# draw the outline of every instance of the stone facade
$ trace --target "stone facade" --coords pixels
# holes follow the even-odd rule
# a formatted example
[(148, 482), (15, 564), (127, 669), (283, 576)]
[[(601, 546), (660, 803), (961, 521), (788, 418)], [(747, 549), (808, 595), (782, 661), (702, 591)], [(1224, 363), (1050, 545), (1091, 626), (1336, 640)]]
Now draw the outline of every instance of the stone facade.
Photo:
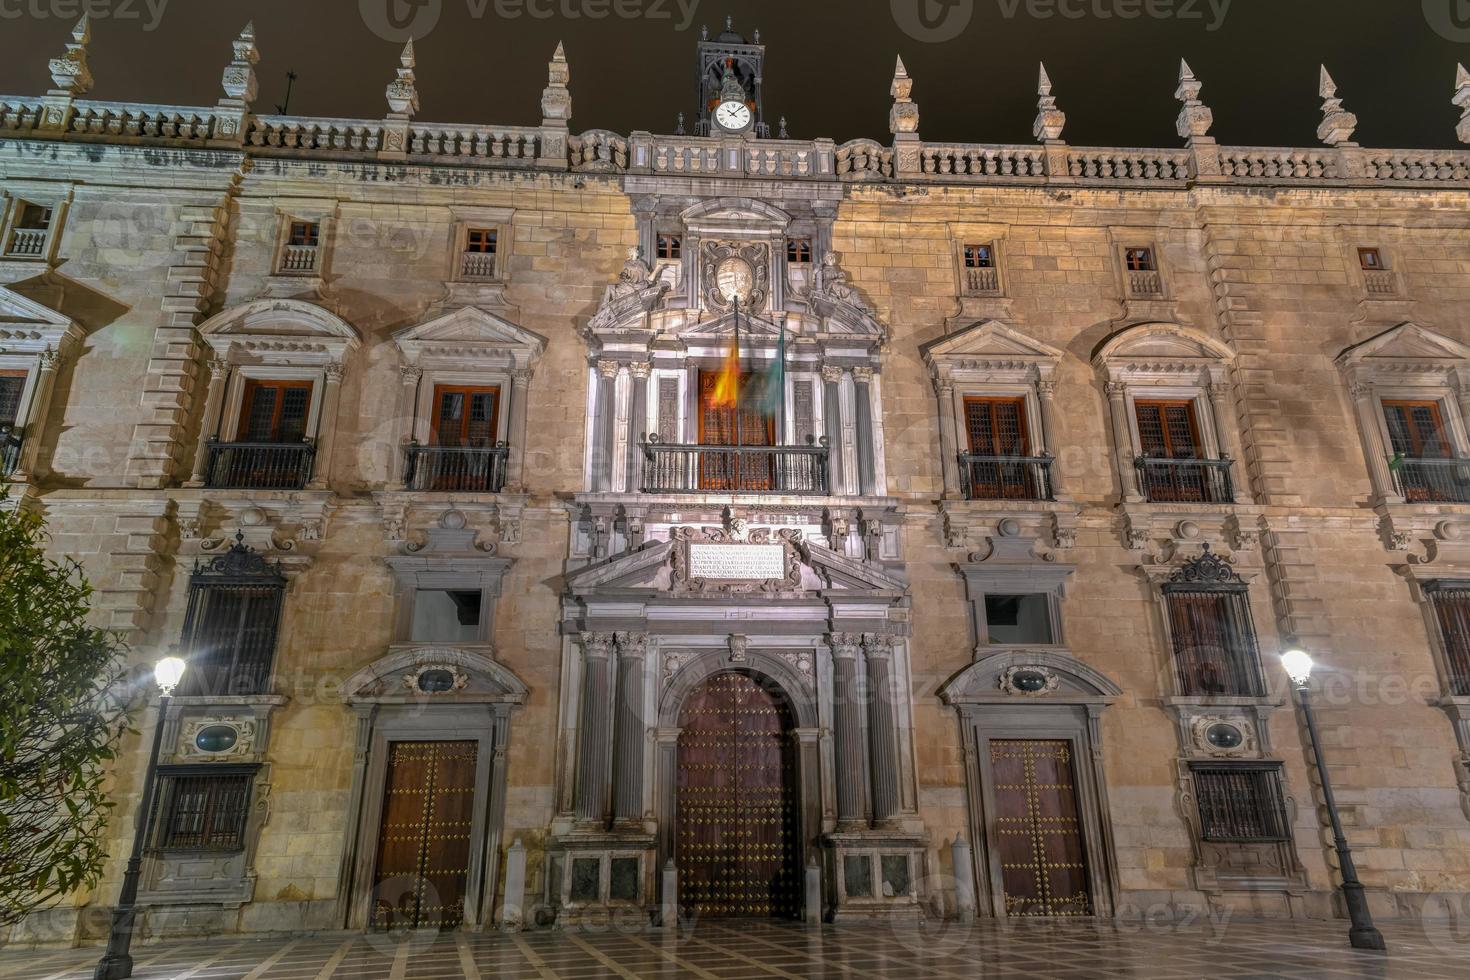
[[(167, 722), (183, 734), (222, 718), (252, 739), (229, 760), (254, 766), (243, 850), (197, 882), (155, 853), (144, 886), (151, 931), (194, 934), (367, 927), (385, 745), (394, 738), (475, 738), (481, 749), (469, 923), (521, 925), (608, 914), (654, 915), (676, 885), (674, 780), (680, 700), (700, 679), (729, 668), (766, 676), (793, 704), (805, 916), (1004, 915), (989, 752), (992, 739), (1070, 739), (1087, 861), (1087, 910), (1101, 915), (1219, 905), (1309, 917), (1332, 914), (1335, 858), (1277, 653), (1299, 644), (1319, 661), (1323, 747), (1374, 911), (1409, 916), (1470, 892), (1470, 718), (1433, 605), (1436, 590), (1470, 579), (1470, 497), (1415, 493), (1392, 455), (1382, 402), (1434, 403), (1453, 456), (1468, 456), (1470, 153), (1363, 149), (1325, 70), (1323, 148), (1220, 147), (1193, 72), (1181, 71), (1180, 149), (1073, 148), (1044, 69), (1036, 145), (936, 145), (919, 138), (920, 86), (897, 66), (892, 143), (571, 132), (570, 70), (557, 49), (538, 128), (420, 123), (411, 47), (390, 85), (385, 120), (283, 118), (254, 113), (255, 33), (241, 35), (216, 108), (86, 102), (86, 24), (67, 46), (67, 82), (43, 98), (0, 97), (0, 367), (26, 376), (13, 503), (45, 514), (56, 553), (78, 556), (98, 589), (98, 620), (127, 634), (141, 662), (184, 636), (194, 576), (238, 539), (287, 579), (270, 684), (260, 693), (179, 698)], [(647, 493), (662, 446), (696, 443), (697, 376), (727, 348), (739, 317), (750, 357), (787, 357), (783, 444), (824, 466), (829, 483), (727, 492), (704, 482)], [(1184, 697), (1173, 662), (1168, 587), (1223, 556), (1223, 575), (1254, 623), (1262, 692), (1252, 697)], [(240, 419), (244, 387), (264, 379), (310, 381), (311, 479), (284, 489), (223, 489), (214, 466)], [(429, 436), (432, 383), (496, 384), (505, 477), (493, 491), (415, 489), (407, 458)], [(963, 468), (966, 394), (1020, 398), (1052, 492), (985, 500)], [(1286, 835), (1266, 849), (1203, 839), (1197, 766), (1218, 759), (1279, 767)], [(1230, 493), (1159, 501), (1136, 411), (1150, 397), (1190, 404), (1200, 446)], [(124, 817), (100, 888), (14, 930), (15, 940), (67, 941), (98, 937), (135, 827)], [(414, 596), (426, 589), (473, 590), (486, 604), (479, 635), (445, 643), (413, 640)], [(1051, 643), (989, 643), (986, 594), (1047, 596)], [(776, 548), (777, 575), (705, 582), (688, 568), (698, 545)], [(118, 814), (134, 813), (147, 742), (132, 739), (114, 775)], [(412, 686), (428, 670), (454, 678), (442, 702)], [(1244, 742), (1218, 753), (1201, 733), (1226, 721)], [(493, 263), (466, 248), (468, 231), (495, 231)], [(191, 734), (166, 739), (166, 765), (191, 762)], [(741, 255), (751, 281), (724, 292), (721, 268)], [(858, 895), (864, 869), (894, 886)]]

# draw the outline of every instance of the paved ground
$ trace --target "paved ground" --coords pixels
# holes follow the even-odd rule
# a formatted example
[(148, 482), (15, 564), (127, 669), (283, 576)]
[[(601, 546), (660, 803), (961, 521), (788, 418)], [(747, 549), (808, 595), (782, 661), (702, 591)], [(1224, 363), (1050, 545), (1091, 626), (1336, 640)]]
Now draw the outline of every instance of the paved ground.
[[(135, 976), (141, 980), (451, 980), (673, 980), (678, 977), (711, 980), (922, 978), (1063, 978), (1067, 980), (1131, 978), (1470, 978), (1470, 928), (1448, 922), (1385, 928), (1390, 950), (1386, 955), (1348, 949), (1345, 924), (1300, 924), (1238, 920), (1189, 926), (1093, 924), (1087, 921), (948, 924), (923, 929), (851, 926), (810, 930), (772, 923), (704, 924), (676, 937), (655, 931), (544, 931), (513, 936), (454, 933), (400, 937), (350, 935), (314, 936), (290, 940), (218, 940), (137, 949)], [(99, 950), (0, 951), (0, 977), (22, 980), (70, 980), (90, 977)]]

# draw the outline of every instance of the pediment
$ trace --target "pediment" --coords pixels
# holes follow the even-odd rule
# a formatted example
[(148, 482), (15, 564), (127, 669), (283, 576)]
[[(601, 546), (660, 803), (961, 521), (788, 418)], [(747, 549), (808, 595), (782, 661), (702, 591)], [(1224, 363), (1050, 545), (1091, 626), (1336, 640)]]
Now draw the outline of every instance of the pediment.
[[(341, 686), (341, 696), (348, 704), (413, 704), (427, 707), (436, 704), (524, 704), (531, 690), (509, 668), (493, 659), (489, 648), (431, 644), (393, 646), (385, 656), (353, 673)], [(424, 675), (432, 672), (431, 683), (422, 682)]]
[(1104, 364), (1127, 362), (1150, 364), (1173, 362), (1231, 362), (1235, 355), (1225, 344), (1194, 329), (1171, 323), (1146, 323), (1130, 327), (1111, 337), (1100, 346), (1094, 357), (1095, 363)]
[(457, 360), (501, 359), (513, 362), (516, 367), (523, 368), (539, 359), (548, 344), (545, 338), (491, 312), (475, 307), (463, 307), (395, 333), (394, 340), (408, 361), (415, 364), (434, 359)]
[(685, 225), (692, 230), (703, 231), (714, 231), (727, 234), (745, 231), (762, 232), (775, 228), (784, 230), (792, 219), (788, 213), (766, 202), (750, 198), (718, 198), (693, 205), (682, 212), (681, 217)]
[(25, 297), (11, 289), (0, 286), (0, 353), (19, 354), (39, 354), (48, 350), (61, 352), (64, 347), (80, 339), (82, 330), (63, 314), (37, 301)]
[[(1056, 704), (1108, 704), (1122, 695), (1121, 687), (1100, 671), (1060, 649), (1009, 649), (987, 654), (958, 672), (942, 685), (938, 692), (939, 697), (948, 705), (981, 704), (989, 705), (1008, 704), (1024, 705), (1049, 702)], [(1033, 675), (1020, 684), (1016, 679), (1018, 674)], [(1037, 687), (1036, 674), (1043, 680)]]
[[(711, 319), (702, 321), (680, 331), (679, 335), (683, 340), (722, 339), (727, 341), (733, 337), (736, 331), (736, 316), (732, 313), (727, 313)], [(780, 326), (768, 319), (742, 312), (739, 316), (739, 331), (743, 342), (747, 338), (778, 338), (782, 330)], [(793, 332), (788, 330), (788, 337)]]
[(927, 362), (931, 364), (947, 362), (973, 363), (982, 365), (1045, 362), (1056, 363), (1062, 358), (1063, 352), (1031, 337), (997, 320), (987, 320), (975, 324), (925, 345), (921, 350)]
[(221, 312), (199, 327), (200, 336), (222, 357), (236, 350), (269, 358), (318, 354), (337, 359), (360, 346), (361, 336), (352, 325), (325, 308), (304, 300), (271, 298), (260, 300)]
[(1383, 364), (1422, 362), (1439, 362), (1445, 366), (1470, 360), (1470, 347), (1412, 323), (1403, 323), (1346, 349), (1338, 357), (1339, 364), (1348, 365), (1378, 362)]

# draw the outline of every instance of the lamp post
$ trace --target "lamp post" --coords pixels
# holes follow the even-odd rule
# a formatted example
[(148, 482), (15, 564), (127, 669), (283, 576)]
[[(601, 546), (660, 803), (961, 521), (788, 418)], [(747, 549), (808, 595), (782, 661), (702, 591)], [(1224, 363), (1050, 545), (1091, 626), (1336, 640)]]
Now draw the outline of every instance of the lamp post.
[(133, 934), (143, 849), (150, 834), (157, 765), (167, 711), (173, 691), (183, 676), (186, 666), (184, 661), (176, 657), (166, 657), (155, 665), (154, 678), (160, 690), (159, 709), (143, 787), (139, 825), (136, 831), (118, 902), (113, 912), (107, 949), (94, 970), (94, 980), (121, 980), (132, 976), (133, 960), (129, 952)]
[(1386, 949), (1385, 941), (1373, 922), (1362, 885), (1358, 878), (1347, 840), (1344, 834), (1319, 740), (1310, 699), (1309, 683), (1313, 662), (1306, 652), (1294, 649), (1282, 654), (1282, 663), (1293, 684), (1306, 725), (1332, 829), (1342, 882), (1341, 887), (1350, 922), (1350, 945), (1355, 948), (1381, 950)]

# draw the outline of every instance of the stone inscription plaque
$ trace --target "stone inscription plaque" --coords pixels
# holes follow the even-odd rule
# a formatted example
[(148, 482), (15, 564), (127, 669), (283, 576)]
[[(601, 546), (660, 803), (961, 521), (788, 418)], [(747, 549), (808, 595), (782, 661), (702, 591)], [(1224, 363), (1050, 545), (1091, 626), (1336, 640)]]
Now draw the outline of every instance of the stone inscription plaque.
[(689, 548), (689, 569), (691, 578), (739, 581), (762, 581), (785, 578), (785, 545), (711, 544), (690, 543)]

